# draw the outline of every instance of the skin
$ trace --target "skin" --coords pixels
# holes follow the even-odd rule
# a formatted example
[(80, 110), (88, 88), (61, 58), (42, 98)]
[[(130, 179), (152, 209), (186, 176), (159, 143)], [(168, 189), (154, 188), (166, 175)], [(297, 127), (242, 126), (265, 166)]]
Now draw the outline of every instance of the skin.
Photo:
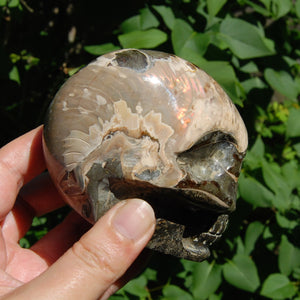
[(0, 299), (106, 299), (129, 280), (136, 271), (136, 267), (133, 263), (141, 265), (144, 260), (144, 255), (137, 258), (153, 234), (155, 227), (155, 218), (152, 208), (144, 201), (137, 199), (130, 199), (117, 204), (92, 227), (73, 211), (60, 225), (51, 231), (29, 249), (24, 249), (19, 246), (18, 242), (26, 233), (30, 227), (33, 217), (42, 215), (65, 205), (61, 198), (58, 194), (45, 170), (45, 164), (42, 148), (42, 127), (39, 127), (18, 138), (0, 149)]

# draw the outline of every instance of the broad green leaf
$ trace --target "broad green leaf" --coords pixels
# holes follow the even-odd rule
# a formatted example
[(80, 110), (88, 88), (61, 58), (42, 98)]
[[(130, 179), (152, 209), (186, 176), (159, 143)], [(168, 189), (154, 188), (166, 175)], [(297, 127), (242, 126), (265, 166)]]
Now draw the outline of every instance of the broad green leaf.
[(124, 34), (118, 36), (119, 41), (123, 48), (154, 48), (158, 46), (166, 41), (168, 37), (167, 34), (160, 30), (156, 29), (148, 29), (150, 30), (140, 31), (134, 31)]
[(24, 237), (19, 240), (19, 244), (21, 248), (25, 248), (29, 249), (31, 247), (31, 243)]
[(277, 209), (281, 210), (285, 210), (290, 208), (290, 196), (291, 190), (289, 186), (285, 182), (284, 178), (280, 172), (279, 166), (269, 163), (265, 160), (263, 160), (262, 165), (262, 172), (264, 180), (269, 188), (276, 194), (273, 198), (273, 204)]
[(265, 152), (265, 146), (261, 137), (259, 135), (256, 139), (255, 143), (253, 145), (250, 150), (248, 150), (245, 158), (244, 163), (246, 166), (252, 170), (256, 169), (261, 167), (262, 162)]
[(192, 28), (188, 23), (181, 19), (176, 19), (171, 35), (172, 44), (173, 46), (174, 52), (176, 55), (180, 55), (180, 53), (186, 42), (192, 35), (194, 31)]
[(271, 1), (273, 0), (258, 0), (262, 3), (263, 3), (266, 8), (266, 9), (270, 10), (271, 8)]
[(224, 89), (228, 95), (235, 104), (242, 105), (242, 102), (237, 93), (237, 84), (238, 80), (235, 73), (233, 68), (228, 62), (220, 61), (202, 61), (201, 63), (197, 65), (205, 71), (217, 81)]
[(250, 0), (245, 0), (245, 3), (252, 7), (254, 10), (262, 15), (268, 17), (266, 16), (270, 16), (271, 12), (267, 9), (266, 9)]
[(247, 73), (254, 73), (259, 72), (259, 70), (256, 64), (252, 61), (250, 61), (250, 62), (246, 64), (241, 67), (240, 66), (240, 71)]
[(125, 300), (130, 299), (128, 297), (121, 295), (113, 295), (109, 297), (109, 300)]
[(183, 58), (187, 59), (187, 60), (192, 62), (193, 58), (196, 57), (202, 57), (205, 53), (209, 44), (210, 40), (209, 34), (205, 34), (193, 32), (189, 38), (186, 41), (182, 48), (179, 50), (178, 55)]
[(20, 2), (19, 0), (12, 0), (8, 1), (8, 7), (12, 8), (15, 7), (19, 6)]
[(246, 177), (243, 173), (240, 175), (239, 182), (239, 192), (242, 198), (247, 202), (251, 204), (255, 207), (272, 207), (273, 203), (274, 194), (258, 181), (252, 177)]
[(298, 156), (299, 158), (300, 156), (300, 143), (297, 143), (293, 145), (294, 150), (295, 149)]
[(96, 45), (92, 45), (84, 46), (84, 50), (89, 53), (93, 55), (100, 55), (113, 51), (120, 49), (120, 47), (113, 45), (115, 44), (109, 43), (104, 43), (106, 44)]
[(296, 14), (299, 19), (300, 17), (300, 0), (296, 0), (295, 5)]
[(285, 182), (283, 177), (281, 173), (279, 172), (281, 171), (278, 165), (274, 163), (270, 163), (265, 160), (262, 160), (262, 168), (263, 176), (264, 180), (269, 188), (274, 192), (277, 194), (281, 194), (282, 193), (288, 196), (290, 192), (289, 188)]
[(300, 109), (292, 108), (290, 111), (286, 126), (287, 126), (286, 133), (287, 137), (300, 137), (300, 121), (299, 123), (300, 117)]
[(10, 71), (8, 75), (10, 80), (17, 82), (20, 86), (21, 83), (18, 69), (16, 65), (14, 65)]
[(272, 11), (274, 16), (278, 19), (285, 15), (291, 10), (292, 6), (292, 1), (290, 0), (273, 0), (272, 3)]
[(281, 242), (279, 247), (278, 264), (281, 273), (285, 274), (285, 275), (289, 276), (293, 270), (299, 267), (300, 267), (300, 249), (298, 248), (294, 245), (289, 242), (287, 237), (284, 234), (281, 239)]
[(187, 292), (177, 286), (173, 285), (166, 285), (163, 289), (163, 297), (160, 299), (165, 300), (193, 300), (193, 297)]
[(241, 83), (242, 86), (247, 94), (253, 89), (262, 89), (267, 88), (267, 86), (261, 79), (257, 77), (252, 77), (254, 78), (251, 78), (242, 82)]
[(260, 294), (268, 298), (275, 299), (288, 299), (294, 296), (296, 292), (296, 289), (294, 285), (289, 281), (288, 277), (282, 274), (275, 273), (270, 275), (269, 275), (265, 281), (264, 282)]
[(246, 231), (245, 238), (244, 247), (245, 245), (245, 254), (249, 256), (254, 249), (255, 247), (255, 244), (260, 236), (263, 232), (264, 228), (264, 226), (261, 222), (257, 221), (250, 223)]
[(222, 293), (218, 294), (219, 295), (214, 294), (209, 296), (208, 300), (221, 300), (223, 297)]
[(164, 22), (169, 29), (172, 30), (176, 19), (172, 10), (171, 7), (169, 7), (161, 5), (153, 5), (153, 7), (161, 16)]
[(278, 225), (282, 228), (292, 230), (296, 228), (299, 224), (297, 218), (293, 219), (291, 219), (281, 212), (276, 212), (276, 221)]
[(276, 235), (276, 232), (273, 231), (271, 227), (272, 226), (267, 226), (264, 231), (263, 234), (263, 239), (266, 247), (270, 252), (274, 252), (274, 251), (278, 246)]
[(224, 265), (223, 273), (225, 278), (227, 282), (236, 287), (243, 290), (250, 292), (254, 292), (259, 286), (260, 282), (255, 264), (249, 256), (240, 254), (235, 256), (232, 261), (230, 261)]
[(141, 19), (140, 15), (135, 15), (137, 16), (133, 16), (127, 19), (121, 23), (120, 28), (123, 33), (128, 33), (133, 31), (137, 31), (142, 29), (141, 26), (141, 22), (140, 17)]
[(220, 37), (228, 46), (234, 55), (241, 59), (246, 59), (271, 55), (275, 54), (274, 43), (266, 38), (261, 34), (261, 30), (257, 27), (245, 21), (240, 19), (227, 17), (222, 22), (220, 28)]
[(123, 289), (127, 292), (133, 295), (141, 297), (147, 297), (148, 295), (148, 291), (146, 290), (147, 280), (145, 276), (142, 275), (130, 281), (125, 285)]
[(296, 100), (298, 93), (298, 88), (295, 83), (292, 77), (287, 72), (283, 71), (276, 71), (272, 69), (268, 68), (264, 71), (264, 76), (266, 80), (274, 90), (278, 90), (277, 91), (291, 100)]
[(284, 178), (284, 180), (289, 186), (291, 190), (295, 189), (295, 188), (299, 187), (300, 171), (300, 167), (296, 160), (291, 160), (283, 165), (281, 168), (282, 174)]
[(241, 237), (242, 236), (238, 236), (235, 241), (236, 248), (236, 252), (234, 253), (239, 254), (243, 254), (241, 255), (245, 254), (245, 249), (243, 241)]
[(206, 299), (217, 290), (222, 281), (221, 272), (221, 266), (214, 263), (210, 263), (205, 261), (196, 265), (193, 271), (192, 276), (192, 282), (191, 291), (195, 299)]
[(207, 6), (208, 12), (210, 16), (216, 16), (221, 9), (227, 1), (228, 0), (207, 0)]
[(144, 276), (149, 280), (155, 281), (157, 278), (157, 271), (158, 270), (152, 269), (148, 267), (143, 273), (143, 277)]
[(140, 15), (141, 29), (144, 30), (155, 27), (159, 26), (159, 22), (152, 12), (151, 12), (149, 8), (144, 8), (140, 10)]

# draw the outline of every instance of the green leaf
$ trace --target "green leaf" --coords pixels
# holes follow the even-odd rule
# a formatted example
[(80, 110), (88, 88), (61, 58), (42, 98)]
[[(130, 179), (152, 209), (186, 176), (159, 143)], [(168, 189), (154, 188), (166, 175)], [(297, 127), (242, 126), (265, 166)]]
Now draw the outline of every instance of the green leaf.
[(292, 271), (299, 267), (300, 267), (300, 249), (298, 248), (294, 245), (289, 242), (287, 237), (284, 234), (281, 239), (281, 242), (279, 248), (278, 262), (279, 268), (281, 273), (288, 276), (290, 275)]
[(197, 65), (205, 71), (217, 81), (224, 89), (228, 95), (235, 104), (242, 105), (242, 102), (237, 93), (237, 84), (238, 80), (235, 73), (233, 68), (228, 62), (220, 61), (202, 61), (201, 63)]
[(282, 174), (284, 178), (284, 180), (289, 186), (291, 190), (295, 189), (295, 188), (299, 187), (300, 170), (300, 166), (299, 166), (297, 161), (295, 160), (291, 160), (283, 165), (281, 168)]
[(255, 264), (249, 256), (239, 254), (239, 255), (234, 256), (233, 260), (225, 264), (223, 270), (226, 281), (232, 285), (240, 289), (250, 292), (254, 292), (259, 286), (260, 282)]
[(264, 71), (264, 76), (266, 80), (274, 90), (278, 90), (277, 91), (291, 100), (296, 100), (298, 93), (298, 88), (293, 79), (287, 72), (283, 71), (276, 71), (272, 69), (268, 68)]
[(274, 16), (278, 19), (285, 15), (291, 10), (292, 6), (292, 1), (290, 0), (273, 0), (272, 3), (272, 11)]
[(163, 297), (160, 299), (165, 300), (193, 300), (193, 298), (189, 293), (178, 287), (174, 285), (166, 285), (163, 289)]
[(136, 15), (136, 16), (131, 17), (127, 19), (121, 23), (120, 28), (123, 33), (128, 33), (133, 31), (137, 31), (142, 29), (141, 26), (141, 22), (140, 17), (141, 19), (140, 15)]
[(250, 61), (250, 62), (241, 67), (240, 66), (240, 71), (247, 73), (254, 73), (259, 72), (259, 70), (256, 64), (252, 61)]
[(158, 270), (152, 269), (148, 267), (143, 273), (143, 277), (144, 276), (149, 280), (155, 281), (157, 278), (157, 271)]
[(187, 60), (192, 62), (193, 58), (196, 57), (202, 57), (205, 53), (207, 49), (210, 42), (210, 38), (209, 35), (200, 33), (193, 32), (190, 37), (186, 40), (182, 48), (179, 50), (178, 55), (183, 58), (187, 59)]
[(289, 196), (290, 190), (283, 177), (280, 172), (280, 169), (278, 165), (274, 163), (269, 163), (265, 160), (262, 160), (262, 168), (263, 176), (264, 180), (269, 188), (274, 192), (277, 194)]
[(221, 292), (219, 295), (214, 294), (209, 296), (208, 300), (221, 300), (223, 296)]
[(293, 145), (294, 150), (295, 149), (298, 156), (299, 158), (300, 156), (300, 143), (297, 143)]
[(291, 219), (286, 216), (286, 214), (282, 214), (282, 212), (277, 212), (276, 215), (276, 221), (278, 225), (282, 228), (283, 228), (291, 230), (295, 229), (298, 225), (299, 223), (297, 219)]
[(180, 55), (180, 52), (184, 46), (187, 40), (192, 36), (193, 32), (194, 32), (192, 28), (188, 23), (181, 19), (176, 19), (171, 35), (172, 44), (173, 46), (174, 52), (176, 55)]
[(275, 195), (272, 200), (273, 204), (273, 206), (282, 211), (289, 209), (290, 209), (290, 203), (291, 205), (290, 196), (291, 190), (284, 180), (283, 176), (274, 168), (271, 164), (264, 161), (262, 167), (262, 171), (264, 180), (269, 188), (275, 193)]
[(104, 43), (106, 44), (96, 45), (92, 45), (84, 46), (84, 50), (89, 53), (93, 55), (102, 55), (106, 53), (114, 51), (120, 49), (120, 47), (113, 45), (115, 44), (109, 43)]
[(113, 295), (109, 297), (109, 300), (128, 300), (129, 298), (125, 296), (121, 295)]
[(271, 1), (273, 0), (259, 0), (260, 2), (264, 4), (265, 8), (266, 7), (269, 11), (271, 7)]
[(147, 297), (148, 295), (148, 291), (146, 290), (147, 280), (145, 276), (142, 275), (130, 281), (125, 285), (123, 289), (127, 292), (133, 295), (141, 297)]
[(219, 38), (223, 40), (228, 46), (235, 56), (241, 59), (246, 59), (271, 55), (275, 54), (274, 43), (270, 40), (266, 38), (261, 34), (261, 30), (257, 27), (243, 20), (235, 18), (226, 17), (222, 22), (220, 28), (220, 34)]
[(285, 275), (281, 274), (274, 273), (274, 274), (269, 275), (263, 284), (262, 289), (260, 293), (263, 296), (273, 299), (287, 299), (293, 297), (296, 293), (296, 289), (293, 285)]
[(245, 248), (245, 254), (249, 256), (254, 249), (255, 247), (255, 245), (258, 239), (263, 232), (264, 228), (264, 226), (261, 222), (257, 221), (250, 223), (246, 231), (245, 238), (245, 244), (244, 242)]
[(20, 247), (29, 249), (31, 246), (30, 242), (24, 237), (20, 239), (19, 242)]
[(124, 34), (118, 36), (119, 41), (123, 48), (154, 48), (158, 46), (166, 41), (168, 37), (167, 34), (160, 30), (156, 29), (148, 29), (150, 30), (142, 31), (135, 31)]
[(267, 88), (267, 86), (261, 79), (257, 77), (252, 77), (254, 78), (251, 78), (242, 82), (241, 83), (242, 86), (247, 94), (253, 89), (262, 89)]
[(8, 7), (13, 8), (14, 7), (18, 7), (20, 3), (20, 1), (18, 0), (11, 0), (9, 1), (8, 2)]
[(270, 12), (268, 9), (266, 9), (250, 0), (245, 0), (245, 3), (252, 7), (254, 10), (262, 15), (268, 17), (266, 16), (270, 16), (271, 13)]
[(140, 10), (140, 17), (141, 29), (144, 30), (155, 27), (157, 27), (159, 26), (159, 22), (155, 16), (154, 15), (149, 8), (144, 8)]
[(228, 0), (207, 0), (207, 6), (208, 12), (210, 16), (216, 16), (221, 9), (227, 1)]
[(196, 265), (193, 271), (192, 276), (192, 282), (191, 291), (195, 299), (206, 299), (217, 290), (220, 285), (222, 280), (221, 275), (221, 266), (214, 263), (216, 262), (210, 263), (206, 261)]
[(243, 173), (240, 175), (239, 182), (239, 192), (242, 198), (247, 202), (251, 204), (255, 207), (272, 207), (273, 203), (274, 194), (258, 181), (252, 177), (246, 177)]
[(300, 137), (300, 121), (299, 123), (300, 117), (300, 109), (298, 109), (292, 108), (290, 111), (286, 126), (287, 126), (286, 133), (287, 137)]
[(8, 75), (10, 80), (17, 82), (20, 86), (21, 83), (18, 69), (16, 65), (14, 65), (10, 71)]
[(300, 0), (296, 0), (295, 5), (296, 14), (299, 19), (300, 17)]
[(153, 5), (153, 7), (161, 16), (164, 22), (169, 29), (172, 30), (174, 26), (175, 22), (176, 19), (172, 10), (171, 7), (169, 7), (161, 5)]

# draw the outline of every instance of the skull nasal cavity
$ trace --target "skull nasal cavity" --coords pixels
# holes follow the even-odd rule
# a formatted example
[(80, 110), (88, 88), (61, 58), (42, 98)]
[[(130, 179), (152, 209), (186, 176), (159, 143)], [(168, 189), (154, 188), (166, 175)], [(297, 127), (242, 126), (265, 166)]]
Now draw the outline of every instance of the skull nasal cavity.
[(126, 51), (123, 51), (119, 53), (116, 53), (116, 56), (114, 60), (115, 60), (120, 67), (122, 67), (132, 69), (138, 72), (142, 72), (146, 70), (148, 65), (147, 59), (145, 55), (139, 51), (135, 50), (130, 50)]

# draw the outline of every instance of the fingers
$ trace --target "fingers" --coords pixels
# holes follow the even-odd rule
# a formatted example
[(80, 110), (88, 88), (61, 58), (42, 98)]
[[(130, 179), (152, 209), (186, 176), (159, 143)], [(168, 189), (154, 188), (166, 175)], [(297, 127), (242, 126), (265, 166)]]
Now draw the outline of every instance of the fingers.
[(31, 226), (33, 217), (43, 215), (65, 205), (65, 203), (62, 199), (51, 180), (48, 173), (43, 173), (32, 180), (21, 189), (13, 208), (7, 215), (2, 224), (2, 230), (6, 240), (18, 242), (25, 234)]
[(1, 207), (0, 216), (0, 221), (11, 210), (14, 204), (15, 200), (20, 188), (26, 183), (39, 174), (45, 169), (45, 165), (42, 148), (42, 127), (39, 127), (18, 138), (0, 149), (0, 209)]
[(91, 226), (91, 225), (76, 213), (73, 210), (64, 220), (64, 221), (49, 232), (41, 239), (30, 248), (33, 251), (41, 257), (46, 263), (49, 267), (51, 265), (71, 247)]
[(43, 299), (51, 297), (51, 299), (97, 299), (101, 297), (109, 287), (113, 285), (125, 272), (133, 262), (152, 236), (155, 226), (155, 217), (152, 209), (146, 202), (136, 199), (122, 201), (115, 206), (104, 216), (70, 249), (45, 272), (29, 283), (15, 290), (11, 295), (11, 299)]
[(43, 173), (38, 176), (32, 180), (21, 189), (20, 194), (20, 198), (28, 204), (33, 209), (36, 216), (40, 216), (50, 212), (59, 208), (65, 205), (65, 203), (57, 190), (54, 185), (48, 173)]

